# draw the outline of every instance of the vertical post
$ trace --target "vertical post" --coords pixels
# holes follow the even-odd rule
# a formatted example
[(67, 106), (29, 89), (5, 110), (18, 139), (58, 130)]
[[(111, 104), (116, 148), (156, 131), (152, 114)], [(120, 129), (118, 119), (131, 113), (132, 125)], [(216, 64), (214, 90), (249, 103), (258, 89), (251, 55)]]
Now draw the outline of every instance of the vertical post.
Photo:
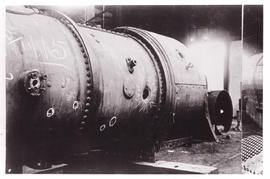
[(122, 26), (122, 20), (123, 22), (122, 13), (122, 7), (120, 6), (118, 6), (116, 10), (116, 16), (117, 20), (116, 21), (117, 27)]
[(106, 28), (104, 27), (105, 25), (105, 15), (104, 10), (105, 12), (105, 7), (106, 6), (102, 5), (102, 28)]
[[(244, 58), (243, 60), (244, 55), (243, 57), (244, 53), (244, 38), (243, 40), (244, 36), (244, 6), (242, 3), (241, 14), (241, 34), (242, 50), (242, 57), (241, 55), (242, 59), (241, 58), (242, 62), (242, 67), (241, 65), (242, 71), (242, 81), (243, 79), (243, 66), (244, 64), (243, 62)], [(240, 104), (240, 123), (242, 123), (242, 119), (243, 115), (243, 99), (244, 101), (242, 92), (243, 88), (243, 84), (241, 81), (240, 88), (240, 99), (241, 97)], [(241, 126), (241, 129), (242, 127), (243, 123)], [(242, 132), (241, 135), (243, 134)], [(242, 136), (241, 137), (242, 139)]]
[(84, 22), (88, 21), (87, 20), (87, 7), (85, 7), (84, 10)]
[(224, 62), (224, 86), (223, 86), (225, 91), (227, 91), (228, 93), (229, 89), (229, 74), (230, 76), (229, 70), (229, 66), (230, 50), (230, 46), (231, 42), (228, 38), (228, 37), (227, 35), (226, 44), (226, 54)]

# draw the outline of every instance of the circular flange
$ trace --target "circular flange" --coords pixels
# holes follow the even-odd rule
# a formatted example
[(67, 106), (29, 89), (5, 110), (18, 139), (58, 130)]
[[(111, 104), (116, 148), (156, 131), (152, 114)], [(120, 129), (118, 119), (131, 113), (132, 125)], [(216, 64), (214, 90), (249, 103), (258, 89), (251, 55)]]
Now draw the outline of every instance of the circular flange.
[(31, 96), (40, 96), (46, 89), (46, 84), (47, 76), (43, 74), (42, 74), (37, 70), (32, 70), (25, 75), (24, 80), (24, 86), (26, 93), (30, 95)]

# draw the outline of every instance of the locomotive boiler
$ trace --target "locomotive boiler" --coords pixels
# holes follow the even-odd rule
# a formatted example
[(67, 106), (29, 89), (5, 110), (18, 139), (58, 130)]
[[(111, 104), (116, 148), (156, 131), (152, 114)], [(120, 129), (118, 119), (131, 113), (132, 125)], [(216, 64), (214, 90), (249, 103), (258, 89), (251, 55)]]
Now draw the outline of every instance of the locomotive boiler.
[[(70, 18), (59, 12), (48, 9), (27, 9), (18, 11), (7, 8), (6, 19), (6, 95), (7, 117), (6, 121), (7, 135), (6, 141), (7, 171), (14, 172), (22, 165), (28, 165), (34, 167), (46, 167), (45, 163), (50, 163), (62, 160), (69, 155), (97, 148), (110, 151), (119, 151), (128, 153), (132, 151), (139, 151), (153, 145), (160, 141), (190, 136), (195, 139), (206, 140), (217, 140), (213, 128), (218, 118), (223, 121), (224, 128), (229, 131), (232, 114), (230, 97), (226, 91), (208, 94), (206, 78), (198, 72), (188, 59), (188, 53), (186, 47), (177, 40), (144, 30), (132, 27), (119, 27), (111, 31), (75, 23)], [(214, 111), (209, 114), (208, 103), (208, 98)], [(217, 115), (225, 111), (226, 115)], [(219, 100), (228, 102), (223, 103)]]

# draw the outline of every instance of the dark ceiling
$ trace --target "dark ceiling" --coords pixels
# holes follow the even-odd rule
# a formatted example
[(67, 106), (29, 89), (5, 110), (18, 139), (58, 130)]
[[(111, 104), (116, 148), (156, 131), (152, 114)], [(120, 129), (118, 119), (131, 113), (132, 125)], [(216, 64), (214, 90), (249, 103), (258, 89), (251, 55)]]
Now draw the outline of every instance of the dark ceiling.
[(248, 48), (251, 52), (255, 54), (263, 51), (263, 6), (261, 5), (245, 5), (244, 12), (244, 48)]
[(195, 29), (203, 28), (214, 29), (220, 29), (227, 32), (236, 40), (241, 39), (241, 5), (224, 5), (218, 6), (214, 5), (190, 6), (192, 5), (182, 6), (173, 6), (169, 5), (163, 6), (142, 6), (105, 6), (111, 11), (118, 15), (116, 15), (114, 20), (110, 27), (111, 28), (118, 26), (133, 26), (141, 28), (155, 32), (165, 35), (173, 37), (183, 42), (189, 32)]

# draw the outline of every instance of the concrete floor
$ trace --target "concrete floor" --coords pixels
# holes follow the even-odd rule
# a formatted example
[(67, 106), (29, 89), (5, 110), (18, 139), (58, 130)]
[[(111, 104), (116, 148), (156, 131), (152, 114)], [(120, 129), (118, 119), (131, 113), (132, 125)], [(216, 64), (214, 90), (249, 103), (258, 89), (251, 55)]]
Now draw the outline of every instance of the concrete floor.
[[(222, 136), (218, 136), (220, 142), (205, 142), (193, 144), (191, 147), (180, 147), (173, 150), (169, 150), (160, 152), (156, 154), (156, 159), (163, 160), (195, 164), (210, 166), (213, 166), (218, 168), (219, 173), (226, 174), (237, 174), (241, 173), (241, 132), (230, 130), (226, 135)], [(235, 126), (236, 122), (233, 122), (233, 127)], [(228, 138), (225, 136), (229, 136)]]

